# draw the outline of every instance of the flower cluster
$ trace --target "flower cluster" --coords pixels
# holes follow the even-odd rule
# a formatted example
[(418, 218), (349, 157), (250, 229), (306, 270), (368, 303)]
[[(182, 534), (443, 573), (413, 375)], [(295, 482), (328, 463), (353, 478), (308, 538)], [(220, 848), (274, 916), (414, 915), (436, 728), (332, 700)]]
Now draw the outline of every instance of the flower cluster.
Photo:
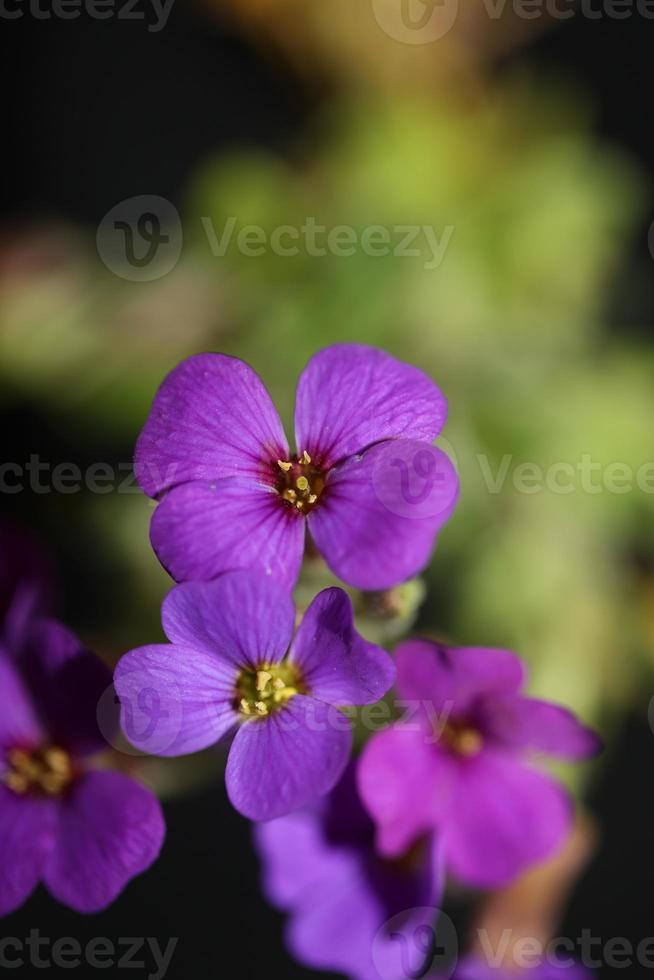
[[(246, 363), (217, 353), (194, 356), (179, 365), (162, 384), (138, 443), (135, 464), (140, 487), (156, 501), (150, 536), (157, 555), (176, 583), (162, 605), (165, 642), (133, 649), (122, 657), (113, 675), (125, 735), (136, 748), (159, 757), (181, 756), (230, 740), (225, 787), (235, 809), (254, 822), (268, 899), (289, 914), (289, 946), (300, 960), (319, 969), (339, 970), (358, 980), (404, 975), (402, 941), (432, 925), (447, 873), (470, 887), (498, 888), (560, 847), (571, 829), (571, 805), (565, 791), (539, 767), (542, 754), (577, 761), (598, 751), (598, 738), (561, 707), (525, 696), (525, 669), (515, 653), (489, 648), (452, 648), (426, 640), (406, 640), (392, 656), (357, 630), (352, 597), (358, 590), (386, 594), (423, 570), (458, 499), (458, 476), (447, 456), (432, 445), (446, 420), (446, 398), (420, 370), (375, 349), (349, 344), (330, 347), (312, 357), (300, 378), (296, 398), (294, 452), (262, 381)], [(12, 851), (22, 846), (14, 815), (20, 808), (31, 848), (18, 876), (0, 870), (0, 912), (18, 904), (41, 878), (58, 898), (85, 912), (100, 907), (155, 858), (164, 833), (158, 806), (145, 790), (115, 773), (89, 771), (86, 759), (100, 746), (94, 709), (109, 681), (102, 666), (60, 625), (40, 618), (38, 564), (16, 589), (0, 575), (0, 673), (9, 708), (0, 724), (1, 781), (0, 816)], [(377, 703), (392, 690), (395, 722), (369, 739), (357, 759), (352, 757), (351, 708)], [(297, 610), (292, 593), (307, 551), (318, 555), (343, 587), (326, 587)], [(456, 968), (459, 980), (492, 976), (470, 958)]]

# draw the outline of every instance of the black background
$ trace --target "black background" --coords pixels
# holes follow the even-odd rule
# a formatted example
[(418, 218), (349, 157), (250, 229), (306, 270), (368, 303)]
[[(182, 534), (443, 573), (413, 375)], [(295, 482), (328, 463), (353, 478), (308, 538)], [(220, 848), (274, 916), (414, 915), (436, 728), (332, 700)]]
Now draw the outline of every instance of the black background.
[[(283, 151), (319, 95), (308, 96), (296, 79), (284, 76), (234, 32), (178, 3), (162, 33), (148, 33), (145, 23), (89, 20), (1, 20), (4, 148), (1, 158), (0, 210), (4, 227), (29, 218), (69, 219), (93, 226), (119, 200), (143, 193), (160, 194), (178, 203), (187, 178), (206, 153), (232, 144), (261, 143)], [(282, 918), (267, 908), (259, 894), (257, 865), (250, 846), (248, 824), (230, 809), (221, 786), (167, 804), (168, 835), (164, 857), (148, 874), (133, 882), (114, 906), (100, 916), (82, 918), (54, 903), (42, 890), (21, 910), (1, 923), (0, 935), (27, 938), (32, 928), (52, 939), (71, 936), (83, 943), (94, 937), (157, 936), (164, 947), (171, 936), (180, 939), (168, 976), (174, 979), (308, 977), (282, 950)], [(625, 936), (635, 944), (654, 933), (651, 862), (653, 817), (654, 737), (647, 726), (647, 691), (611, 753), (591, 803), (600, 820), (603, 837), (597, 857), (574, 893), (562, 933), (576, 938), (585, 927), (604, 940)], [(545, 72), (560, 68), (590, 92), (599, 110), (597, 126), (602, 135), (626, 148), (650, 176), (654, 173), (654, 131), (651, 120), (653, 23), (634, 17), (621, 21), (572, 18), (509, 58), (496, 69), (503, 72), (521, 60)], [(643, 288), (616, 291), (610, 317), (614, 329), (640, 330), (654, 322), (653, 267), (647, 244), (648, 219), (646, 215), (629, 257), (628, 279)], [(31, 450), (31, 440), (38, 431), (41, 451), (47, 424), (28, 407), (0, 420), (3, 448)], [(73, 530), (63, 569), (70, 613), (83, 601)], [(38, 527), (47, 499), (23, 495), (12, 503), (23, 522)], [(42, 976), (44, 971), (29, 966), (12, 971), (12, 976)], [(628, 976), (649, 976), (651, 971), (631, 966)], [(85, 967), (61, 975), (97, 975)], [(134, 970), (131, 976), (147, 976), (149, 969)], [(123, 975), (110, 968), (103, 975)]]

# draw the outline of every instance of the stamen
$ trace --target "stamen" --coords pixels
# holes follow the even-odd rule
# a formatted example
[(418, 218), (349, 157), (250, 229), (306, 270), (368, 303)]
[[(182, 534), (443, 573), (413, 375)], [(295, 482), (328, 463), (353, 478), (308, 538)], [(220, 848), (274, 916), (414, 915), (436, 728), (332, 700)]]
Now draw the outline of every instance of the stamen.
[(0, 779), (10, 790), (20, 795), (28, 793), (44, 794), (52, 796), (62, 794), (73, 780), (75, 775), (72, 760), (66, 751), (55, 746), (50, 746), (29, 751), (17, 748), (10, 750), (7, 754), (9, 769)]
[(291, 469), (292, 463), (288, 461), (277, 460), (278, 465), (282, 471), (287, 472)]
[(234, 707), (243, 715), (249, 718), (256, 717), (263, 718), (280, 709), (296, 694), (305, 692), (297, 668), (285, 660), (280, 663), (271, 664), (265, 663), (258, 667), (242, 671), (236, 684)]
[(306, 492), (309, 488), (309, 483), (308, 479), (304, 476), (299, 476), (296, 481), (296, 487), (302, 492)]
[(268, 683), (272, 678), (272, 674), (266, 670), (261, 670), (257, 672), (256, 681), (256, 688), (259, 692), (263, 691)]
[(304, 450), (301, 458), (301, 462), (305, 464), (309, 464), (312, 462), (311, 458), (307, 452), (308, 451)]

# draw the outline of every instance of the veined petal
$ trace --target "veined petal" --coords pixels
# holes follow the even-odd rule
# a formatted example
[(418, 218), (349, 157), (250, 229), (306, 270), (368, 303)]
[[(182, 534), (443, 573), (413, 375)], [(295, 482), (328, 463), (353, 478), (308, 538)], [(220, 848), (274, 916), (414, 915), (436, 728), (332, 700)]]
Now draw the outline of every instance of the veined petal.
[(295, 419), (296, 443), (299, 452), (306, 451), (327, 468), (383, 439), (401, 437), (432, 442), (441, 430), (447, 415), (447, 401), (434, 382), (416, 367), (402, 362), (381, 350), (357, 344), (337, 344), (320, 351), (311, 358), (300, 377), (297, 390)]
[(121, 726), (131, 744), (142, 751), (159, 756), (178, 756), (201, 750), (215, 743), (236, 724), (238, 717), (234, 704), (237, 672), (233, 665), (208, 652), (183, 646), (159, 645), (139, 648), (125, 655), (116, 666), (114, 682), (121, 707)]
[(302, 515), (283, 504), (276, 493), (248, 479), (219, 480), (214, 484), (190, 483), (172, 490), (164, 498), (154, 513), (151, 528), (152, 545), (160, 561), (176, 581), (209, 580), (234, 569), (249, 568), (268, 574), (289, 589), (294, 585), (301, 565), (304, 546), (305, 523)]
[(246, 475), (259, 478), (264, 464), (288, 456), (288, 444), (277, 412), (261, 380), (254, 370), (239, 359), (216, 353), (194, 355), (180, 364), (165, 379), (155, 397), (151, 411), (137, 444), (135, 458), (135, 472), (140, 486), (150, 496), (158, 496), (175, 485), (198, 480), (209, 482), (220, 478)]
[[(333, 572), (344, 581), (357, 588), (372, 590), (389, 588), (417, 574), (429, 561), (438, 531), (451, 516), (458, 494), (458, 477), (448, 457), (438, 449), (422, 443), (393, 440), (377, 444), (360, 456), (353, 456), (329, 472), (325, 489), (318, 505), (309, 515), (309, 527), (315, 543)], [(415, 474), (407, 485), (406, 470), (413, 459), (423, 473), (423, 461), (428, 460), (423, 477)]]
[(271, 663), (281, 660), (288, 650), (295, 622), (295, 608), (290, 594), (271, 578), (255, 572), (240, 571), (227, 573), (213, 582), (191, 582), (175, 587), (165, 599), (162, 610), (162, 621), (165, 632), (171, 642), (210, 654), (237, 668), (248, 667), (255, 668), (264, 662)]
[(280, 710), (264, 718), (248, 720), (242, 724), (231, 747), (226, 770), (226, 782), (229, 798), (236, 809), (251, 820), (267, 820), (282, 816), (308, 804), (329, 791), (339, 779), (347, 763), (352, 739), (349, 721), (333, 707), (310, 697), (296, 695)]
[(599, 752), (602, 744), (598, 735), (591, 729), (583, 725), (570, 710), (552, 703), (508, 693), (484, 699), (478, 710), (480, 725), (486, 736), (503, 747), (520, 751), (538, 751), (565, 759), (574, 760), (585, 759)]
[(57, 900), (81, 913), (93, 913), (106, 908), (118, 895), (132, 878), (146, 870), (158, 856), (164, 839), (165, 827), (162, 812), (156, 797), (144, 787), (118, 772), (90, 772), (81, 778), (60, 805), (56, 841), (45, 867), (44, 881), (49, 890)]
[(54, 843), (54, 830), (56, 819), (56, 803), (51, 799), (17, 795), (0, 782), (0, 917), (7, 916), (27, 900), (40, 880), (46, 862)]
[(351, 600), (341, 588), (328, 588), (315, 597), (305, 614), (292, 645), (290, 659), (299, 666), (307, 690), (316, 698), (335, 705), (354, 705), (374, 703), (388, 691), (395, 679), (395, 667), (391, 657), (382, 649), (364, 640), (356, 631)]

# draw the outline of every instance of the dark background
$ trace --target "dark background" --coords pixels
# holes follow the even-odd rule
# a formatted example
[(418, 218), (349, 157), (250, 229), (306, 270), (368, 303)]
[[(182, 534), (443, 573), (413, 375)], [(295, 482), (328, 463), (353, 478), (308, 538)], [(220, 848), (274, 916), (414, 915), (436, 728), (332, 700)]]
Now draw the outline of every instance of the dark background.
[[(93, 21), (83, 16), (75, 21), (2, 20), (4, 151), (1, 158), (0, 211), (4, 227), (32, 218), (68, 219), (94, 226), (118, 200), (144, 193), (161, 194), (178, 204), (186, 179), (206, 152), (234, 144), (261, 143), (283, 151), (300, 127), (312, 100), (321, 99), (265, 60), (234, 31), (179, 3), (162, 33), (151, 34), (141, 22)], [(168, 832), (164, 858), (146, 875), (132, 883), (115, 905), (102, 915), (82, 919), (39, 892), (21, 911), (1, 923), (0, 935), (27, 938), (32, 928), (52, 939), (71, 936), (84, 943), (93, 937), (157, 936), (163, 947), (173, 935), (180, 939), (168, 976), (174, 978), (309, 976), (282, 949), (282, 919), (260, 899), (257, 864), (249, 844), (249, 826), (229, 806), (221, 786), (166, 804)], [(576, 937), (586, 927), (603, 940), (625, 936), (635, 944), (654, 933), (651, 893), (652, 798), (653, 738), (646, 724), (646, 693), (637, 718), (624, 730), (590, 802), (601, 821), (603, 837), (598, 854), (575, 891), (561, 934)], [(503, 72), (524, 58), (544, 71), (564, 70), (591, 93), (599, 109), (597, 130), (629, 151), (651, 177), (654, 173), (654, 132), (651, 121), (653, 23), (634, 18), (621, 21), (573, 19), (559, 25), (497, 67)], [(635, 331), (654, 321), (652, 262), (647, 243), (648, 220), (644, 222), (629, 260), (629, 282), (639, 279), (642, 289), (615, 292), (613, 321)], [(61, 532), (64, 589), (76, 620), (94, 582), (81, 543), (69, 527)], [(27, 407), (0, 422), (4, 452), (20, 446), (57, 459), (57, 446), (48, 446), (48, 424)], [(7, 513), (38, 529), (47, 499), (22, 494)], [(14, 976), (43, 975), (28, 966), (12, 971)], [(632, 966), (628, 976), (650, 975)], [(138, 969), (133, 975), (146, 977), (150, 969)], [(131, 447), (125, 446), (121, 458), (129, 458)]]

